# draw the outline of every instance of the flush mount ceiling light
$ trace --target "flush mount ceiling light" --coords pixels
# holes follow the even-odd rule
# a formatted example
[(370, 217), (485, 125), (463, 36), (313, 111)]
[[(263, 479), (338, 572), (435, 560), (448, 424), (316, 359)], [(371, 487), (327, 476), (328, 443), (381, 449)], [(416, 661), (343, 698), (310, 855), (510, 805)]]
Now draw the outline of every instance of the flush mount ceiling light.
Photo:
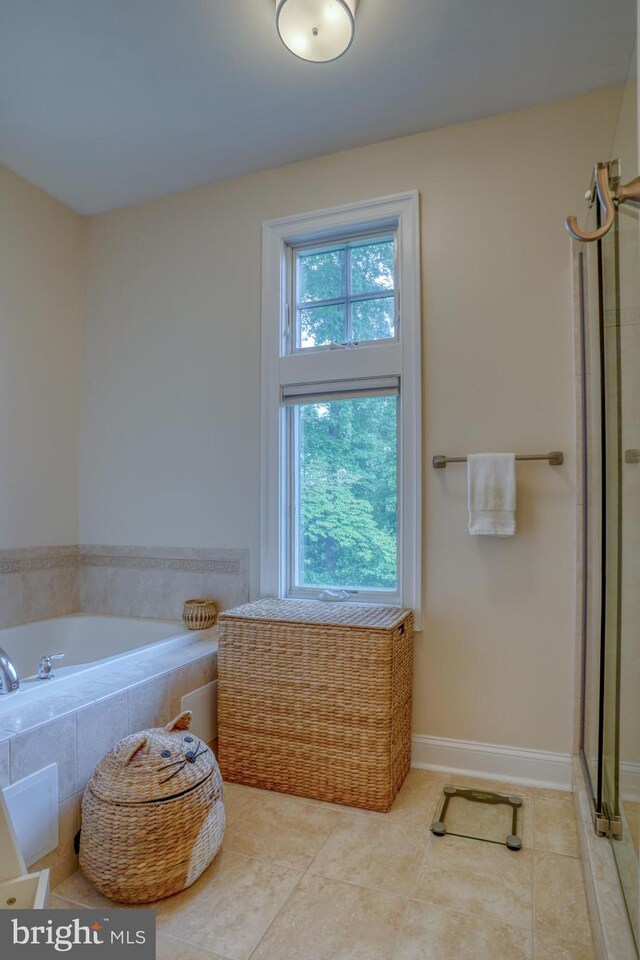
[(279, 35), (284, 44), (293, 54), (302, 59), (313, 62), (328, 62), (336, 59), (345, 53), (352, 44), (355, 33), (355, 11), (359, 0), (276, 0), (276, 22)]

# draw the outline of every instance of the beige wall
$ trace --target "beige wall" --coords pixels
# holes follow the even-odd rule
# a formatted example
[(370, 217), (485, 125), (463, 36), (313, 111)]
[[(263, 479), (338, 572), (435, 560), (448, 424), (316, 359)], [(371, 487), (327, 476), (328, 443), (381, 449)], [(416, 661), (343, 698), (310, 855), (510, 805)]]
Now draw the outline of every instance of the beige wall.
[(17, 175), (0, 165), (0, 422), (0, 549), (74, 543), (78, 541), (79, 368), (81, 345), (84, 224), (81, 217)]
[[(263, 220), (416, 188), (421, 191), (424, 355), (424, 629), (417, 639), (414, 731), (423, 734), (570, 752), (573, 697), (573, 593), (575, 449), (569, 240), (561, 224), (565, 214), (579, 211), (592, 164), (609, 146), (621, 91), (610, 90), (288, 166), (91, 218), (88, 229), (81, 463), (81, 537), (84, 542), (250, 548), (253, 591), (258, 584), (260, 233)], [(488, 450), (544, 451), (563, 448), (567, 463), (558, 469), (535, 463), (518, 466), (518, 533), (513, 540), (468, 537), (466, 529), (464, 466), (436, 473), (429, 466), (432, 454)]]

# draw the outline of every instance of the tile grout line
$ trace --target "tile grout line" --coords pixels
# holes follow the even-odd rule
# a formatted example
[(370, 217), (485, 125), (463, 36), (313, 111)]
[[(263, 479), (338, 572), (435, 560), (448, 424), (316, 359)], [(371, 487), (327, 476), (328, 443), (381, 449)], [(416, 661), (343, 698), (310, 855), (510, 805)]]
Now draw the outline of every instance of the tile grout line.
[(397, 956), (399, 945), (407, 923), (407, 918), (413, 902), (417, 902), (416, 895), (418, 883), (424, 867), (427, 856), (428, 849), (430, 845), (432, 836), (430, 828), (424, 844), (424, 848), (420, 860), (412, 889), (412, 894), (407, 903), (394, 942), (392, 952), (392, 958)]
[(532, 845), (532, 861), (531, 865), (532, 875), (531, 879), (532, 885), (532, 905), (531, 928), (531, 955), (535, 958), (536, 946), (536, 855), (536, 802), (534, 797), (532, 804), (532, 819), (531, 823)]
[(74, 748), (75, 760), (75, 781), (76, 793), (84, 792), (84, 786), (80, 787), (79, 766), (78, 735), (78, 712), (76, 709), (73, 713), (74, 736), (75, 750)]
[[(470, 917), (490, 920), (518, 930), (522, 930), (527, 928), (515, 924), (511, 924), (485, 914), (472, 912), (458, 908), (451, 908), (431, 901), (418, 899), (414, 894), (419, 875), (416, 878), (412, 895), (402, 894), (346, 879), (333, 877), (320, 873), (311, 872), (311, 876), (315, 876), (331, 882), (342, 884), (361, 890), (366, 890), (380, 895), (422, 904), (427, 903)], [(250, 856), (234, 851), (230, 851), (233, 855), (267, 864), (275, 864), (284, 869), (295, 870), (292, 866), (281, 861), (272, 859), (265, 859), (254, 855)], [(339, 826), (339, 824), (332, 829), (300, 876), (299, 880), (311, 871), (314, 862)], [(424, 865), (427, 853), (427, 847), (431, 838), (430, 834), (425, 841), (425, 848), (422, 856), (418, 874)], [(395, 820), (385, 825), (392, 826), (405, 822), (401, 820)], [(474, 838), (464, 838), (472, 842), (483, 843), (484, 841)], [(284, 794), (287, 798), (296, 799), (302, 799)], [(409, 820), (405, 825), (411, 825), (415, 821)], [(533, 860), (533, 842), (530, 851)]]
[(84, 793), (84, 784), (80, 787), (80, 760), (78, 752), (78, 712), (76, 709), (73, 714), (73, 736), (75, 748), (75, 775), (73, 779), (75, 788), (74, 793)]
[[(535, 945), (537, 938), (540, 933), (552, 936), (559, 940), (569, 940), (583, 946), (591, 947), (594, 951), (593, 936), (589, 942), (573, 938), (569, 938), (564, 930), (559, 933), (553, 933), (543, 928), (539, 931), (536, 925), (535, 909), (537, 884), (536, 882), (537, 872), (536, 865), (538, 856), (543, 856), (561, 857), (566, 860), (577, 861), (581, 864), (582, 860), (580, 853), (576, 856), (558, 852), (554, 850), (544, 848), (537, 850), (534, 845), (533, 854), (533, 938), (534, 956), (535, 954)], [(533, 837), (535, 845), (535, 817), (534, 815), (533, 828)], [(590, 921), (590, 915), (587, 903), (587, 913)], [(584, 887), (584, 881), (581, 876), (581, 880)]]
[[(312, 873), (312, 867), (323, 849), (341, 826), (340, 820), (343, 813), (358, 812), (356, 808), (354, 811), (335, 811), (339, 820), (330, 830), (302, 872), (300, 872), (292, 888), (273, 918), (255, 944), (247, 958), (253, 957), (274, 924), (286, 908), (294, 894), (298, 891), (303, 878), (308, 874), (320, 877), (333, 883), (343, 884), (358, 889), (365, 889), (380, 896), (406, 901), (406, 906), (394, 945), (394, 952), (397, 948), (398, 940), (405, 925), (408, 911), (412, 902), (421, 903), (429, 903), (430, 901), (417, 900), (415, 894), (419, 877), (427, 860), (431, 835), (427, 834), (411, 894), (406, 896), (374, 887)], [(531, 925), (532, 939), (532, 950), (535, 946), (535, 812), (533, 811), (532, 824), (532, 921)], [(519, 926), (508, 924), (482, 914), (477, 914), (436, 904), (441, 909), (457, 914), (496, 922), (516, 930), (523, 930)], [(263, 860), (259, 857), (250, 857), (245, 854), (232, 852), (244, 860), (272, 864), (279, 862), (272, 859)], [(162, 933), (158, 935), (192, 946), (196, 949), (204, 949), (186, 940), (182, 940), (169, 934)], [(395, 821), (390, 819), (386, 821), (381, 818), (377, 821), (391, 827), (404, 822), (401, 820)], [(291, 865), (279, 864), (285, 869), (298, 873)], [(304, 804), (306, 798), (290, 797)], [(51, 891), (62, 900), (68, 899)], [(410, 826), (413, 821), (408, 819), (405, 825)], [(535, 799), (531, 797), (531, 804), (534, 808)], [(376, 822), (377, 818), (371, 818), (368, 822)], [(222, 953), (217, 955), (223, 957)]]
[(58, 899), (70, 904), (71, 906), (76, 907), (83, 909), (98, 909), (100, 908), (89, 907), (85, 904), (82, 904), (81, 902), (73, 900), (70, 898), (61, 896), (61, 895), (56, 893), (54, 888), (54, 890), (50, 892), (50, 896), (54, 896)]
[[(482, 913), (466, 910), (457, 905), (452, 907), (434, 900), (426, 900), (416, 896), (414, 887), (414, 896), (410, 898), (411, 902), (423, 905), (435, 906), (439, 909), (449, 910), (450, 912), (479, 920), (483, 920), (495, 923), (515, 930), (524, 931), (531, 928), (506, 921), (487, 913)], [(462, 839), (480, 843), (485, 842), (477, 839), (464, 837)], [(426, 857), (426, 850), (425, 852), (420, 870), (422, 870)], [(532, 871), (534, 856), (531, 848)]]
[(536, 836), (536, 801), (534, 796), (532, 801), (531, 820), (531, 956), (534, 957), (536, 950), (536, 857), (537, 853)]
[[(156, 925), (156, 943), (158, 937), (172, 941), (217, 958), (220, 960), (232, 960), (217, 951), (213, 951), (187, 940), (165, 933), (158, 931)], [(69, 898), (59, 895), (52, 891), (51, 895), (73, 908), (96, 910), (108, 909), (108, 907), (96, 906), (91, 906)], [(115, 901), (111, 901), (112, 906), (118, 909), (128, 909)], [(131, 909), (141, 908), (143, 905), (130, 905)], [(153, 909), (155, 914), (155, 906), (146, 906), (145, 909)]]
[[(431, 844), (433, 835), (430, 828), (425, 841), (423, 853), (417, 871), (412, 893), (413, 893), (412, 899), (416, 899), (417, 886), (425, 864), (428, 850)], [(436, 804), (436, 810), (437, 810), (439, 801), (439, 799)]]
[(306, 876), (322, 851), (339, 828), (341, 824), (337, 823), (329, 832), (316, 851), (314, 855), (309, 862), (302, 875), (302, 876)]
[(217, 951), (213, 951), (201, 946), (166, 933), (158, 932), (156, 928), (156, 947), (158, 938), (166, 939), (173, 943), (188, 947), (218, 960), (231, 960), (233, 959)]
[(405, 929), (409, 912), (412, 904), (410, 899), (406, 906), (394, 940), (391, 955), (392, 960), (397, 956), (401, 938)]
[(457, 907), (453, 907), (443, 904), (414, 899), (408, 902), (423, 905), (433, 906), (440, 910), (460, 916), (471, 918), (478, 920), (484, 921), (522, 933), (530, 932), (529, 928), (506, 922), (505, 920), (485, 914), (472, 913), (461, 909)]
[(306, 869), (297, 879), (291, 890), (264, 931), (260, 936), (254, 946), (247, 956), (247, 960), (251, 960), (261, 944), (265, 939), (278, 918), (283, 911), (298, 888), (301, 881), (307, 873)]
[[(150, 681), (170, 676), (177, 671), (201, 660), (206, 661), (215, 652), (211, 651), (206, 654), (185, 660), (159, 672), (120, 687), (113, 687), (112, 682), (107, 679), (91, 678), (91, 683), (105, 686), (105, 694), (85, 702), (81, 694), (79, 701), (72, 700), (70, 706), (62, 706), (58, 715), (37, 721), (21, 730), (2, 730), (10, 735), (3, 742), (10, 743), (17, 737), (40, 730), (50, 724), (77, 714), (80, 710), (103, 702), (113, 696), (128, 692), (134, 688)], [(75, 682), (70, 686), (64, 688), (68, 691), (79, 690), (83, 687), (81, 682)], [(33, 705), (42, 704), (44, 700), (34, 700)], [(63, 691), (57, 691), (62, 695)]]
[[(487, 914), (478, 913), (458, 908), (451, 908), (436, 902), (436, 901), (424, 900), (416, 896), (417, 885), (421, 874), (427, 861), (428, 848), (433, 841), (433, 836), (430, 832), (428, 835), (413, 889), (413, 895), (409, 900), (421, 904), (428, 904), (445, 909), (450, 909), (452, 912), (480, 919), (488, 920), (493, 922), (502, 923), (511, 928), (519, 930), (527, 929), (515, 924), (507, 923)], [(532, 811), (531, 850), (531, 870), (533, 874), (534, 852), (534, 843), (533, 810)], [(530, 800), (533, 809), (534, 798), (523, 797), (525, 801)], [(476, 842), (485, 842), (477, 838), (464, 838)], [(532, 875), (531, 882), (533, 887), (533, 875)], [(533, 889), (532, 891), (532, 906), (533, 904)], [(533, 934), (532, 936), (532, 951), (533, 949)]]
[(271, 928), (285, 908), (291, 898), (299, 886), (304, 877), (308, 874), (310, 869), (320, 852), (325, 846), (333, 834), (337, 831), (339, 824), (337, 824), (331, 829), (303, 872), (301, 873), (289, 894), (259, 939), (246, 960), (251, 960), (260, 945), (268, 934)]
[[(330, 877), (323, 874), (310, 873), (310, 875), (329, 882), (354, 888), (358, 890), (364, 890), (384, 897), (388, 897), (398, 900), (406, 901), (407, 905), (414, 903), (422, 905), (430, 905), (457, 915), (493, 922), (501, 926), (520, 931), (529, 929), (485, 914), (476, 913), (456, 907), (452, 907), (427, 900), (423, 900), (413, 896), (398, 893), (340, 878)], [(265, 860), (230, 851), (235, 856), (242, 857), (249, 861), (253, 860), (265, 864), (274, 864), (284, 869), (292, 870), (291, 866), (287, 866), (280, 861)], [(311, 863), (300, 876), (296, 882), (296, 887), (310, 869)]]
[[(341, 825), (337, 822), (327, 835), (296, 882), (291, 891), (262, 935), (246, 960), (250, 960), (268, 934), (271, 928), (286, 907), (289, 901), (298, 888), (302, 880), (309, 873), (314, 862), (334, 834)], [(344, 881), (337, 881), (332, 878), (325, 877), (321, 874), (314, 874), (309, 874), (331, 882), (344, 883), (357, 889), (365, 889), (380, 894), (407, 900), (402, 922), (394, 945), (394, 949), (403, 926), (405, 918), (411, 903), (411, 898), (406, 898), (377, 889)], [(339, 815), (344, 812), (340, 810)]]

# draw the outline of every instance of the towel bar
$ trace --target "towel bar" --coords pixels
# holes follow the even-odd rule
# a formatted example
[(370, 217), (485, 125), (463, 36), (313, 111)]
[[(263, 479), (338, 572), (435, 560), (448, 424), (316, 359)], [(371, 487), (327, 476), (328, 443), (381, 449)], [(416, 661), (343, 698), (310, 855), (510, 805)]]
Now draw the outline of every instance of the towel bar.
[[(549, 465), (555, 466), (562, 465), (564, 461), (563, 451), (552, 451), (546, 454), (526, 455), (516, 455), (515, 459), (518, 461), (525, 460), (543, 460), (548, 461)], [(467, 462), (467, 457), (448, 457), (441, 455), (437, 455), (433, 457), (432, 464), (435, 469), (444, 469), (448, 463), (452, 463)]]

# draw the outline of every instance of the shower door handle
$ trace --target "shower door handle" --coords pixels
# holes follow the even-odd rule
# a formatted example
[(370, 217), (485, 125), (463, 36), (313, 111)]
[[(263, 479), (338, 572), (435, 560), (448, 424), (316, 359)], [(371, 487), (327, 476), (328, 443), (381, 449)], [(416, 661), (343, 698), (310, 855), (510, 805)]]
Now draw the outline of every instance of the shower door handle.
[(600, 239), (606, 235), (613, 224), (615, 217), (615, 208), (614, 199), (609, 184), (609, 167), (605, 164), (596, 164), (595, 183), (595, 188), (598, 199), (605, 215), (604, 221), (600, 227), (594, 231), (586, 231), (579, 227), (576, 216), (570, 216), (566, 218), (565, 223), (566, 228), (573, 238), (580, 241), (590, 242)]
[(640, 177), (637, 177), (625, 185), (620, 186), (616, 193), (616, 201), (619, 203), (626, 202), (630, 202), (634, 205), (638, 205), (640, 198)]
[(598, 229), (588, 232), (579, 227), (576, 216), (568, 216), (565, 221), (565, 227), (574, 239), (587, 242), (598, 240), (605, 236), (611, 228), (615, 219), (616, 211), (620, 204), (628, 202), (640, 207), (640, 176), (625, 184), (620, 184), (618, 176), (614, 174), (615, 194), (612, 190), (610, 182), (612, 170), (619, 170), (619, 162), (613, 161), (613, 166), (607, 163), (596, 163), (594, 170), (594, 180), (591, 188), (585, 196), (591, 206), (596, 195), (604, 213), (604, 221)]

